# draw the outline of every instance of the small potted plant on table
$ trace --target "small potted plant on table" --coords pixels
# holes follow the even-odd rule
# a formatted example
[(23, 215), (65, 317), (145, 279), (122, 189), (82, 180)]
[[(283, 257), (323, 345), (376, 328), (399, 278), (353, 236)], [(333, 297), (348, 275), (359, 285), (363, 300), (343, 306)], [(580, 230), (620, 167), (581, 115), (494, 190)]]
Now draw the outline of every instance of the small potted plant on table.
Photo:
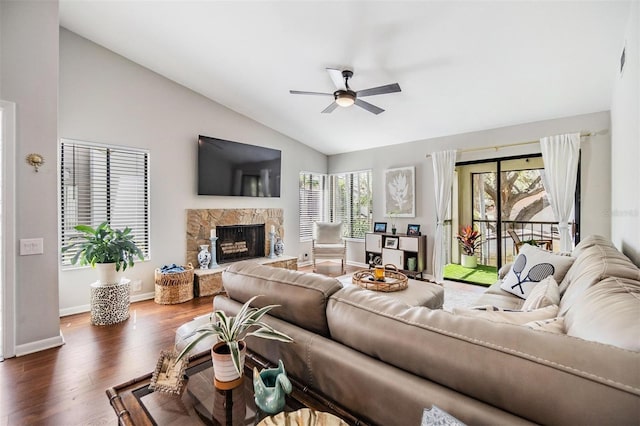
[(475, 255), (475, 251), (481, 244), (480, 233), (472, 228), (472, 226), (468, 225), (462, 227), (459, 233), (456, 237), (461, 245), (463, 252), (461, 256), (461, 263), (463, 267), (470, 268), (477, 268), (477, 259)]
[(181, 352), (177, 358), (177, 362), (181, 359), (203, 339), (209, 336), (217, 336), (218, 342), (212, 347), (211, 352), (214, 369), (214, 381), (217, 389), (230, 389), (238, 386), (242, 382), (246, 345), (243, 339), (249, 336), (253, 336), (285, 342), (293, 342), (292, 338), (262, 321), (262, 317), (272, 309), (280, 305), (268, 305), (261, 308), (250, 307), (250, 304), (259, 296), (254, 296), (243, 305), (236, 316), (229, 316), (223, 311), (217, 310), (210, 316), (210, 322), (199, 327), (188, 337), (196, 336)]

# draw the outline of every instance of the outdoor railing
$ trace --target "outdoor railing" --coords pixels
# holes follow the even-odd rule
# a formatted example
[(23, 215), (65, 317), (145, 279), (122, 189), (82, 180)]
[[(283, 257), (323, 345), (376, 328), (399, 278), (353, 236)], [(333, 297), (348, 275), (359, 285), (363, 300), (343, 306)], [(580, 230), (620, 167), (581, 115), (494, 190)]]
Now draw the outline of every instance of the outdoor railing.
[[(501, 249), (502, 265), (512, 262), (516, 255), (516, 244), (506, 230), (513, 229), (521, 241), (540, 240), (551, 240), (554, 249), (558, 249), (559, 243), (558, 222), (532, 221), (501, 221)], [(479, 263), (486, 265), (498, 265), (497, 260), (497, 239), (496, 228), (497, 222), (492, 220), (474, 220), (473, 223), (482, 234), (482, 243), (479, 253)]]

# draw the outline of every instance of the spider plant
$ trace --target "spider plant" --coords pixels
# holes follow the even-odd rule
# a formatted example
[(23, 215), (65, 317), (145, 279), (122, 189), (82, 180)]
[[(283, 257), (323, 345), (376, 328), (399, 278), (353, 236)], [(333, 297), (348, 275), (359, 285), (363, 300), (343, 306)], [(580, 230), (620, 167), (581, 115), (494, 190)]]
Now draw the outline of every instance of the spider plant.
[(223, 311), (217, 310), (210, 316), (210, 322), (201, 326), (194, 331), (189, 337), (196, 335), (196, 338), (187, 345), (177, 357), (177, 362), (181, 359), (199, 342), (206, 337), (211, 336), (216, 336), (218, 340), (225, 343), (228, 347), (236, 372), (242, 376), (242, 369), (239, 342), (249, 336), (253, 336), (285, 342), (293, 342), (292, 338), (285, 334), (276, 330), (272, 327), (261, 320), (263, 316), (271, 310), (280, 305), (268, 305), (261, 308), (250, 307), (250, 305), (258, 296), (254, 296), (243, 305), (236, 316), (229, 316)]

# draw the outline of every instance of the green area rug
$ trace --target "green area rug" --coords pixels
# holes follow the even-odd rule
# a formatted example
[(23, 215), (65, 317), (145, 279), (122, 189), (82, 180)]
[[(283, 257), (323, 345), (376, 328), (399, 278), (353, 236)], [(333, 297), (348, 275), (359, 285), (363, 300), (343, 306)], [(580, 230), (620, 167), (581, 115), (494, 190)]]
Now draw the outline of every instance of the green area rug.
[(474, 283), (489, 286), (497, 281), (497, 268), (492, 266), (479, 265), (474, 269), (466, 268), (458, 264), (446, 264), (444, 271), (444, 278)]

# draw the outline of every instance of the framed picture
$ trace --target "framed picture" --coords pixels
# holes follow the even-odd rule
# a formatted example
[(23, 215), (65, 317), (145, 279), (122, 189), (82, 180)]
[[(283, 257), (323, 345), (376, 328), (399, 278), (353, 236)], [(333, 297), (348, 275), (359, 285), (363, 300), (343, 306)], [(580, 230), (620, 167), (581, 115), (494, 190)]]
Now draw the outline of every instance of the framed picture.
[(420, 225), (418, 224), (409, 224), (407, 230), (407, 235), (411, 235), (418, 236), (420, 235)]
[(385, 216), (394, 218), (399, 217), (415, 217), (415, 167), (411, 166), (401, 168), (387, 169), (384, 174), (385, 180)]
[(383, 233), (386, 232), (387, 224), (386, 222), (374, 222), (374, 232), (379, 232)]
[(184, 385), (184, 373), (188, 364), (188, 355), (176, 363), (176, 359), (178, 354), (174, 351), (162, 350), (151, 379), (149, 389), (170, 394), (180, 395)]
[(396, 249), (398, 248), (398, 238), (396, 237), (389, 237), (385, 239), (385, 248)]

